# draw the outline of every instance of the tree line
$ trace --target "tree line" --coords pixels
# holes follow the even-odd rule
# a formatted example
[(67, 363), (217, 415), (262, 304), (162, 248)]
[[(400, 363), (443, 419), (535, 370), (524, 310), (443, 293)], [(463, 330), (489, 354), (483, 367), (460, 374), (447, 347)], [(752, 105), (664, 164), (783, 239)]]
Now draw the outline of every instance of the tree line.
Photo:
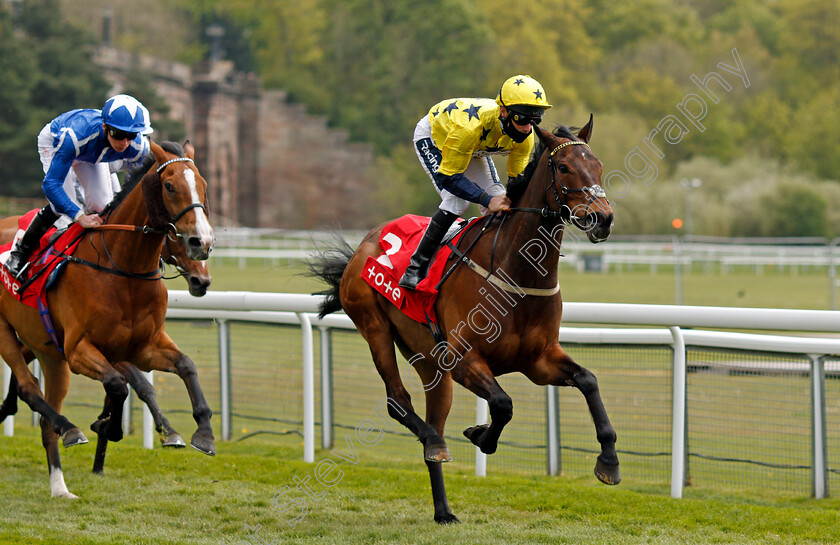
[[(694, 234), (739, 235), (834, 235), (840, 232), (840, 201), (835, 190), (840, 164), (836, 136), (840, 118), (840, 4), (833, 0), (634, 0), (627, 2), (556, 0), (514, 3), (497, 0), (430, 0), (422, 2), (379, 0), (235, 0), (186, 0), (171, 8), (162, 0), (150, 0), (140, 21), (130, 15), (138, 10), (130, 1), (111, 1), (116, 19), (115, 46), (192, 63), (210, 54), (213, 38), (205, 30), (214, 24), (221, 53), (244, 71), (255, 71), (267, 87), (285, 88), (292, 100), (305, 104), (310, 112), (326, 116), (332, 125), (346, 129), (354, 140), (372, 143), (379, 157), (382, 203), (375, 203), (383, 216), (407, 212), (431, 213), (437, 203), (431, 184), (418, 166), (411, 143), (413, 126), (432, 104), (446, 97), (494, 96), (501, 82), (514, 73), (528, 73), (543, 83), (553, 107), (543, 124), (582, 125), (591, 111), (595, 116), (594, 150), (603, 161), (605, 174), (635, 165), (631, 152), (681, 103), (698, 115), (699, 104), (685, 101), (690, 93), (707, 99), (696, 83), (715, 71), (730, 77), (731, 91), (710, 79), (707, 86), (719, 102), (708, 100), (698, 127), (683, 119), (689, 131), (675, 144), (660, 143), (662, 157), (641, 146), (657, 173), (655, 184), (636, 177), (629, 193), (607, 188), (617, 207), (617, 233), (672, 233), (671, 220), (692, 210)], [(30, 29), (6, 41), (11, 15), (5, 13), (0, 47), (7, 51), (0, 61), (15, 65), (5, 74), (32, 73), (13, 60), (16, 54), (27, 58), (30, 68), (43, 67), (44, 79), (64, 89), (85, 78), (89, 92), (96, 93), (96, 77), (50, 67), (45, 58), (39, 61)], [(48, 23), (64, 27), (38, 47), (83, 51), (71, 22), (93, 21), (105, 3), (97, 0), (65, 12), (69, 19)], [(7, 118), (5, 110), (0, 123), (0, 169), (7, 165), (5, 152), (21, 139), (33, 139), (38, 127), (20, 125), (31, 117)], [(38, 103), (31, 77), (17, 89), (1, 89), (17, 106), (59, 113), (55, 99)], [(732, 51), (736, 49), (749, 85), (718, 68), (720, 61), (735, 67)], [(678, 180), (701, 178), (704, 183), (688, 196)], [(777, 217), (777, 211), (794, 210), (809, 221), (791, 222)], [(23, 6), (50, 4), (56, 0), (23, 0)]]

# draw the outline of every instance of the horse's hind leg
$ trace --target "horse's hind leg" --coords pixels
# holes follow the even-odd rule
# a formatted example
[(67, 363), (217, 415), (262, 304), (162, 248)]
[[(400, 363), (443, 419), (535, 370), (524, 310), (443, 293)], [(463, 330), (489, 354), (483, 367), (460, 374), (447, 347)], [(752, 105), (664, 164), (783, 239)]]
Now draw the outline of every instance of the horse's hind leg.
[[(452, 397), (452, 379), (448, 373), (438, 376), (436, 369), (417, 367), (424, 384), (435, 385), (426, 389), (426, 422), (436, 430), (439, 436), (443, 437), (445, 424), (451, 407)], [(460, 522), (449, 506), (444, 483), (442, 466), (441, 462), (427, 460), (426, 464), (429, 471), (435, 512), (434, 520), (441, 524), (456, 523)], [(440, 450), (444, 451), (447, 459), (451, 459), (447, 446), (443, 443)]]
[(12, 373), (8, 391), (6, 397), (0, 405), (0, 422), (4, 421), (8, 416), (12, 416), (16, 414), (18, 410), (18, 406), (17, 402), (18, 398), (18, 383), (14, 374)]
[[(16, 377), (13, 373), (10, 380), (9, 388), (6, 397), (0, 405), (0, 422), (3, 422), (8, 416), (12, 416), (16, 414), (18, 410), (18, 382)], [(25, 361), (27, 364), (35, 358), (33, 354), (27, 347), (21, 347), (21, 351)]]
[[(389, 400), (388, 407), (389, 415), (416, 435), (424, 447), (424, 459), (433, 462), (447, 462), (452, 460), (443, 438), (436, 430), (417, 415), (412, 405), (410, 396), (401, 380), (397, 363), (394, 340), (389, 327), (385, 326), (385, 331), (374, 332), (368, 326), (361, 332), (368, 342), (374, 363), (386, 387), (386, 394)], [(355, 324), (365, 323), (354, 319)]]
[(23, 401), (34, 411), (46, 418), (55, 433), (61, 436), (65, 447), (87, 443), (88, 441), (79, 429), (50, 405), (44, 397), (37, 380), (27, 366), (24, 353), (31, 355), (28, 351), (22, 352), (15, 333), (8, 323), (0, 319), (0, 355), (7, 364), (11, 368), (17, 382), (17, 395)]
[[(71, 499), (78, 498), (69, 491), (65, 483), (58, 447), (58, 437), (46, 417), (42, 416), (40, 422), (42, 434), (42, 442), (47, 454), (51, 492), (52, 497), (61, 497)], [(69, 388), (69, 378), (70, 374), (68, 366), (62, 361), (42, 361), (42, 370), (44, 374), (44, 391), (46, 399), (50, 406), (60, 411), (65, 397)]]
[(529, 369), (524, 372), (534, 383), (542, 385), (576, 386), (584, 396), (595, 426), (597, 439), (601, 445), (602, 451), (598, 456), (594, 472), (597, 478), (606, 484), (613, 485), (619, 484), (621, 480), (618, 457), (615, 447), (617, 435), (611, 424), (601, 398), (597, 380), (594, 374), (578, 364), (558, 345), (554, 345)]

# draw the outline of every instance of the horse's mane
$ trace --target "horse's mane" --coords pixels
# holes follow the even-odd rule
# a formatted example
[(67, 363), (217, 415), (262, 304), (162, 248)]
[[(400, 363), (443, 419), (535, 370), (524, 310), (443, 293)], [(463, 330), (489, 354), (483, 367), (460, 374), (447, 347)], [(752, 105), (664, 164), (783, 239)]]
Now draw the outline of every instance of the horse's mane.
[[(545, 149), (545, 144), (535, 135), (535, 144), (528, 164), (525, 168), (522, 173), (508, 183), (506, 192), (512, 203), (516, 204), (522, 196), (534, 172)], [(562, 125), (558, 125), (552, 132), (553, 135), (572, 140), (578, 140), (576, 133), (580, 130), (575, 127), (569, 127)]]
[[(161, 191), (153, 191), (154, 186), (159, 180), (157, 173), (146, 177), (156, 160), (153, 154), (148, 154), (139, 166), (129, 171), (121, 190), (105, 208), (102, 213), (104, 215), (108, 214), (118, 207), (142, 180), (146, 179), (143, 188), (144, 195), (150, 217), (150, 224), (155, 227), (165, 226), (169, 223), (168, 215), (162, 201)], [(183, 157), (185, 153), (183, 148), (180, 144), (170, 141), (164, 141), (159, 144), (164, 150), (179, 157)]]

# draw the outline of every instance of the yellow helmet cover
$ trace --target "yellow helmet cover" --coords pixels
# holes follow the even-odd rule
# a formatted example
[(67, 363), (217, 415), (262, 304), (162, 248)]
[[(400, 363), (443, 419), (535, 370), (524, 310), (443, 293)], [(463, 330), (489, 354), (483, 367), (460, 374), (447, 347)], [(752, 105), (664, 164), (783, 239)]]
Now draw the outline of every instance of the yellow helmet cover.
[(539, 82), (527, 75), (516, 75), (506, 80), (502, 85), (496, 100), (497, 104), (510, 109), (513, 105), (513, 109), (527, 115), (538, 116), (542, 115), (543, 111), (552, 107), (548, 102), (545, 92), (542, 86)]

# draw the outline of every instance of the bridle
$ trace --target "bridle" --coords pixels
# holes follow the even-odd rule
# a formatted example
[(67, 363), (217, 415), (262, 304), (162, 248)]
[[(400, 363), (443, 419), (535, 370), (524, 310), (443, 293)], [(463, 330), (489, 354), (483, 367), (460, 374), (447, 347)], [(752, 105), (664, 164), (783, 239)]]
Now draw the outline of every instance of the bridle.
[[(189, 211), (196, 208), (201, 208), (206, 216), (207, 212), (206, 207), (201, 203), (192, 203), (174, 215), (166, 209), (170, 217), (170, 222), (167, 226), (167, 236), (169, 237), (182, 238), (183, 236), (176, 228), (175, 223)], [(157, 167), (156, 173), (159, 174), (169, 165), (176, 162), (186, 162), (195, 163), (190, 157), (177, 157), (166, 161)]]
[[(206, 213), (206, 207), (201, 203), (191, 203), (174, 215), (164, 207), (170, 219), (164, 228), (155, 227), (148, 225), (125, 225), (105, 224), (98, 226), (93, 229), (102, 231), (102, 244), (106, 255), (113, 267), (105, 267), (89, 261), (83, 260), (71, 255), (64, 256), (69, 261), (87, 266), (100, 271), (120, 276), (146, 280), (157, 280), (165, 278), (163, 264), (153, 271), (141, 273), (135, 273), (122, 270), (114, 261), (105, 241), (104, 230), (120, 230), (137, 232), (143, 234), (165, 235), (165, 240), (168, 250), (168, 241), (183, 238), (183, 234), (179, 232), (175, 224), (189, 211), (198, 208), (202, 209)], [(186, 157), (176, 157), (161, 164), (155, 171), (159, 175), (167, 165), (177, 162), (188, 162), (193, 163), (193, 159)], [(176, 263), (176, 268), (181, 272), (181, 268)], [(110, 209), (109, 216), (114, 211)], [(80, 238), (84, 232), (79, 234)]]
[[(550, 151), (548, 159), (549, 167), (549, 174), (547, 184), (543, 191), (547, 194), (550, 188), (554, 195), (554, 199), (558, 206), (558, 210), (551, 209), (548, 204), (542, 208), (517, 207), (510, 210), (519, 211), (536, 212), (544, 217), (558, 219), (565, 223), (575, 220), (584, 220), (592, 204), (596, 198), (606, 198), (606, 193), (599, 184), (577, 188), (570, 188), (564, 185), (558, 171), (559, 167), (553, 160), (554, 155), (560, 150), (570, 145), (581, 145), (589, 147), (586, 142), (573, 140), (559, 144)], [(568, 204), (568, 197), (569, 193), (584, 193), (589, 195), (586, 201), (586, 213), (582, 215), (573, 215), (573, 210)]]

